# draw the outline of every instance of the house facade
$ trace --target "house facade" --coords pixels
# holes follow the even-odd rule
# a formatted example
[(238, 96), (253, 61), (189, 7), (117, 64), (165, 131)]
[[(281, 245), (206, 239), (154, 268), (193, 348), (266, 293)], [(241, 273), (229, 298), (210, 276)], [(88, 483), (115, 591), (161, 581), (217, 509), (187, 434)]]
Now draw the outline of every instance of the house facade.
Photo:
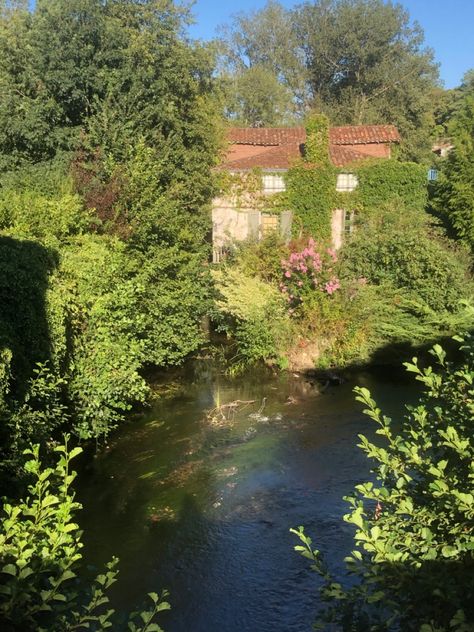
[[(230, 243), (251, 238), (260, 239), (272, 230), (279, 230), (284, 238), (291, 234), (291, 212), (271, 213), (271, 203), (265, 209), (265, 199), (285, 189), (285, 174), (291, 166), (304, 156), (306, 132), (304, 127), (288, 128), (229, 128), (227, 136), (228, 148), (220, 169), (244, 179), (256, 170), (261, 174), (261, 200), (256, 209), (255, 197), (242, 191), (239, 195), (234, 191), (214, 199), (212, 212), (214, 261), (218, 262)], [(369, 158), (391, 158), (392, 144), (401, 142), (398, 132), (394, 125), (365, 125), (355, 126), (332, 127), (329, 131), (329, 154), (331, 162), (339, 171), (337, 178), (337, 192), (351, 192), (357, 187), (357, 178), (350, 168), (356, 162)], [(332, 216), (332, 239), (335, 249), (341, 246), (345, 232), (349, 231), (352, 224), (351, 210), (345, 209), (334, 209)]]

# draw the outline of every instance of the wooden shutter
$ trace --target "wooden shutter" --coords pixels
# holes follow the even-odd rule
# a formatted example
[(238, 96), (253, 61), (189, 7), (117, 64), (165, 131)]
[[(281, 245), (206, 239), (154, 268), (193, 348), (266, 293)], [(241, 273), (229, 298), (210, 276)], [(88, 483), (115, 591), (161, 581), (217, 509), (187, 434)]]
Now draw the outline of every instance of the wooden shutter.
[(281, 214), (280, 232), (281, 236), (285, 241), (289, 241), (291, 239), (292, 217), (292, 212), (288, 210), (286, 211), (282, 211)]
[(260, 224), (260, 211), (250, 211), (247, 213), (248, 217), (248, 235), (249, 239), (255, 240), (259, 240)]

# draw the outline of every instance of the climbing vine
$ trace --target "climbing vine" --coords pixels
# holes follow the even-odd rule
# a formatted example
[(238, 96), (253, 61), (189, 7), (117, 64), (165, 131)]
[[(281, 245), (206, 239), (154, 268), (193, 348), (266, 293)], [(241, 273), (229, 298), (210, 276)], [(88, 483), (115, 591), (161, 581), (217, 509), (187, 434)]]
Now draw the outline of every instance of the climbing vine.
[(331, 236), (331, 217), (332, 211), (335, 207), (336, 195), (336, 171), (330, 162), (329, 151), (329, 122), (326, 116), (319, 114), (312, 116), (307, 123), (306, 130), (305, 159), (288, 170), (286, 178), (287, 189), (285, 199), (288, 208), (292, 210), (294, 215), (293, 232), (294, 236), (310, 235), (321, 240), (329, 240)]
[(355, 194), (361, 207), (368, 210), (380, 207), (392, 202), (398, 202), (414, 210), (423, 211), (426, 206), (428, 193), (426, 168), (422, 165), (410, 162), (401, 162), (394, 160), (378, 160), (365, 161), (354, 169), (359, 181)]

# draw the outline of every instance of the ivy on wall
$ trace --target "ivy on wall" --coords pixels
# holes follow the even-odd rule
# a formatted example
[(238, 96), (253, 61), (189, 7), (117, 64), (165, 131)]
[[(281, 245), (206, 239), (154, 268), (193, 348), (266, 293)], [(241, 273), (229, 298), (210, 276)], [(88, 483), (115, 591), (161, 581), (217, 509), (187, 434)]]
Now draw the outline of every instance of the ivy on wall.
[(278, 213), (287, 209), (280, 193), (269, 195), (264, 192), (263, 175), (281, 175), (280, 172), (272, 172), (268, 170), (263, 171), (261, 168), (254, 168), (250, 171), (234, 172), (222, 171), (219, 175), (218, 187), (221, 195), (232, 199), (233, 203), (238, 210), (251, 208), (257, 210)]
[(309, 117), (306, 126), (305, 160), (309, 163), (316, 167), (327, 166), (331, 166), (329, 151), (329, 127), (330, 129), (329, 119), (323, 114), (314, 114)]
[(336, 196), (336, 174), (334, 169), (329, 166), (325, 167), (316, 167), (308, 164), (302, 163), (289, 170), (286, 179), (287, 190), (285, 198), (288, 208), (292, 210), (294, 218), (293, 227), (294, 236), (309, 235), (321, 240), (331, 239), (331, 216)]
[[(362, 218), (364, 213), (368, 215), (373, 211), (395, 204), (416, 211), (425, 211), (428, 193), (426, 167), (418, 164), (391, 159), (369, 158), (365, 161), (338, 169), (332, 165), (329, 150), (329, 120), (324, 114), (314, 114), (308, 120), (306, 126), (306, 140), (303, 159), (294, 164), (285, 175), (286, 191), (269, 196), (263, 193), (262, 182), (262, 169), (236, 174), (222, 173), (221, 192), (233, 196), (237, 206), (275, 212), (290, 210), (293, 215), (292, 233), (296, 237), (311, 236), (320, 241), (331, 240), (331, 221), (333, 211), (338, 208), (357, 212)], [(337, 173), (354, 173), (358, 179), (358, 185), (354, 192), (336, 192)]]
[(329, 240), (331, 236), (331, 219), (332, 211), (335, 207), (336, 195), (336, 171), (330, 162), (329, 149), (329, 119), (324, 115), (318, 114), (311, 116), (307, 123), (306, 130), (305, 159), (288, 170), (286, 177), (286, 184), (287, 188), (285, 199), (288, 208), (293, 211), (294, 220), (293, 225), (293, 232), (294, 236), (305, 235), (310, 235), (320, 240)]
[(414, 210), (423, 211), (426, 207), (428, 192), (426, 167), (412, 162), (401, 162), (391, 159), (378, 159), (365, 162), (352, 171), (358, 175), (359, 184), (355, 192), (359, 208), (369, 211), (374, 208), (378, 208), (392, 202), (398, 202)]

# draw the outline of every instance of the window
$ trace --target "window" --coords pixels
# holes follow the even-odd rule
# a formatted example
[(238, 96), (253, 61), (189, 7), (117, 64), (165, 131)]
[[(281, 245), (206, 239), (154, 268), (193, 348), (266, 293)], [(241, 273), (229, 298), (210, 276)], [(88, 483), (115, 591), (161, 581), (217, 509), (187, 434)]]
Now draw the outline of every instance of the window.
[(350, 211), (344, 210), (343, 232), (346, 237), (353, 233), (355, 225), (355, 211)]
[(358, 180), (356, 175), (351, 173), (340, 173), (337, 177), (336, 191), (341, 192), (349, 192), (354, 191), (358, 184)]
[(275, 231), (279, 229), (280, 223), (280, 219), (278, 214), (262, 213), (261, 218), (261, 229), (262, 237), (264, 237), (270, 233)]
[(264, 174), (262, 178), (263, 188), (263, 193), (275, 193), (285, 191), (286, 188), (283, 175), (269, 174)]

